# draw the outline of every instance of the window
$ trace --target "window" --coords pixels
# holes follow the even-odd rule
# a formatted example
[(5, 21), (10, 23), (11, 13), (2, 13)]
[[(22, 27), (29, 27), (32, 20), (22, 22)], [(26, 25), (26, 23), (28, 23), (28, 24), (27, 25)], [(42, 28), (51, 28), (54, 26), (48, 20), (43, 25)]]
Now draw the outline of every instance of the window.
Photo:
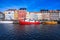
[(10, 14), (10, 13), (11, 12), (7, 13)]

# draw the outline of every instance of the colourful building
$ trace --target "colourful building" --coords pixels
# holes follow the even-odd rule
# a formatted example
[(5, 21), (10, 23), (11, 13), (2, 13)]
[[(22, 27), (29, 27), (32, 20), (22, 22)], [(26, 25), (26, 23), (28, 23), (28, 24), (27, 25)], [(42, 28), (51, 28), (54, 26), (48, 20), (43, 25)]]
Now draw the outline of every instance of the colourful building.
[(60, 10), (59, 12), (59, 21), (60, 19)]
[(26, 8), (20, 8), (18, 12), (18, 19), (21, 20), (25, 20), (26, 19), (26, 15), (27, 13)]
[(14, 20), (18, 20), (18, 10), (15, 10), (14, 13)]
[(60, 19), (60, 10), (56, 10), (59, 12), (59, 21)]
[(26, 19), (30, 19), (30, 14), (31, 13), (27, 12), (26, 17)]
[(30, 12), (30, 18), (36, 20), (42, 20), (42, 13), (38, 12)]
[(45, 20), (50, 20), (50, 13), (42, 13), (42, 19)]
[(30, 19), (32, 20), (36, 20), (38, 18), (36, 17), (34, 12), (30, 12)]
[(38, 12), (34, 13), (38, 16), (38, 20), (42, 20), (43, 19), (42, 14), (43, 13)]
[(50, 20), (59, 20), (59, 12), (56, 10), (53, 11), (52, 9), (50, 12)]
[(4, 12), (5, 16), (5, 20), (14, 20), (14, 13), (15, 9), (9, 9)]

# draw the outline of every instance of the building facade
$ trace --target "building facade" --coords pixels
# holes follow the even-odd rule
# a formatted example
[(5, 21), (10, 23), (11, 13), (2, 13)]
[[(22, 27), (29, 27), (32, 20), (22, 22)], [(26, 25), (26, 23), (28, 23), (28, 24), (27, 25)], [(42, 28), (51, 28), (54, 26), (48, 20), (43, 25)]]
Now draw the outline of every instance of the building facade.
[(60, 10), (59, 12), (59, 21), (60, 19)]
[(60, 20), (60, 10), (56, 10), (59, 12), (59, 22)]
[(42, 19), (45, 20), (50, 20), (50, 13), (42, 13)]
[(27, 12), (26, 17), (26, 19), (30, 19), (30, 14), (31, 13)]
[(26, 15), (27, 13), (26, 8), (20, 8), (18, 12), (18, 20), (25, 20), (26, 19)]
[(18, 10), (15, 10), (14, 13), (14, 20), (18, 20)]
[(42, 20), (43, 16), (42, 18), (42, 13), (38, 12), (34, 13), (38, 16), (38, 20)]
[(50, 20), (59, 20), (59, 12), (57, 11), (50, 11)]
[(4, 20), (5, 17), (3, 13), (1, 11), (0, 13), (0, 21)]
[(50, 15), (49, 10), (45, 9), (43, 9), (39, 11), (42, 13), (42, 20), (50, 20)]
[(14, 20), (14, 13), (15, 9), (9, 9), (4, 12), (5, 16), (5, 20)]
[(38, 17), (37, 16), (35, 13), (36, 12), (30, 12), (30, 19), (33, 20), (37, 20)]
[(30, 12), (30, 19), (38, 20), (42, 20), (42, 13), (38, 12)]

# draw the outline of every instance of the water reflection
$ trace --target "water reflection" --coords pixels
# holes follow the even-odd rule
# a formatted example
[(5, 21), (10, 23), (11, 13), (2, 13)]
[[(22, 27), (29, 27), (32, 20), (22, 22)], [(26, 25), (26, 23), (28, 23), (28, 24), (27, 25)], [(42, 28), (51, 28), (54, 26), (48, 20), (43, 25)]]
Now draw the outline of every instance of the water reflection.
[(43, 24), (37, 25), (25, 25), (13, 24), (0, 24), (0, 40), (5, 40), (3, 39), (8, 40), (56, 40), (54, 39), (59, 40), (60, 38), (60, 26), (59, 28), (60, 24), (56, 25), (41, 25)]

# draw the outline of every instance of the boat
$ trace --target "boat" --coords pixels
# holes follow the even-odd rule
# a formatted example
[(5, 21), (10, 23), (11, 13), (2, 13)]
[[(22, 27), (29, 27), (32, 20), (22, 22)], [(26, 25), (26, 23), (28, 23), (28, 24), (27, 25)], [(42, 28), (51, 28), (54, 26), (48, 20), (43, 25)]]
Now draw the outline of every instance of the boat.
[(48, 22), (44, 22), (41, 24), (45, 24), (54, 25), (58, 23), (55, 21), (46, 21)]
[(13, 23), (13, 21), (0, 21), (0, 23)]
[(33, 21), (21, 20), (20, 19), (19, 24), (24, 25), (36, 24), (40, 24), (40, 22), (38, 21), (34, 21), (33, 19)]

